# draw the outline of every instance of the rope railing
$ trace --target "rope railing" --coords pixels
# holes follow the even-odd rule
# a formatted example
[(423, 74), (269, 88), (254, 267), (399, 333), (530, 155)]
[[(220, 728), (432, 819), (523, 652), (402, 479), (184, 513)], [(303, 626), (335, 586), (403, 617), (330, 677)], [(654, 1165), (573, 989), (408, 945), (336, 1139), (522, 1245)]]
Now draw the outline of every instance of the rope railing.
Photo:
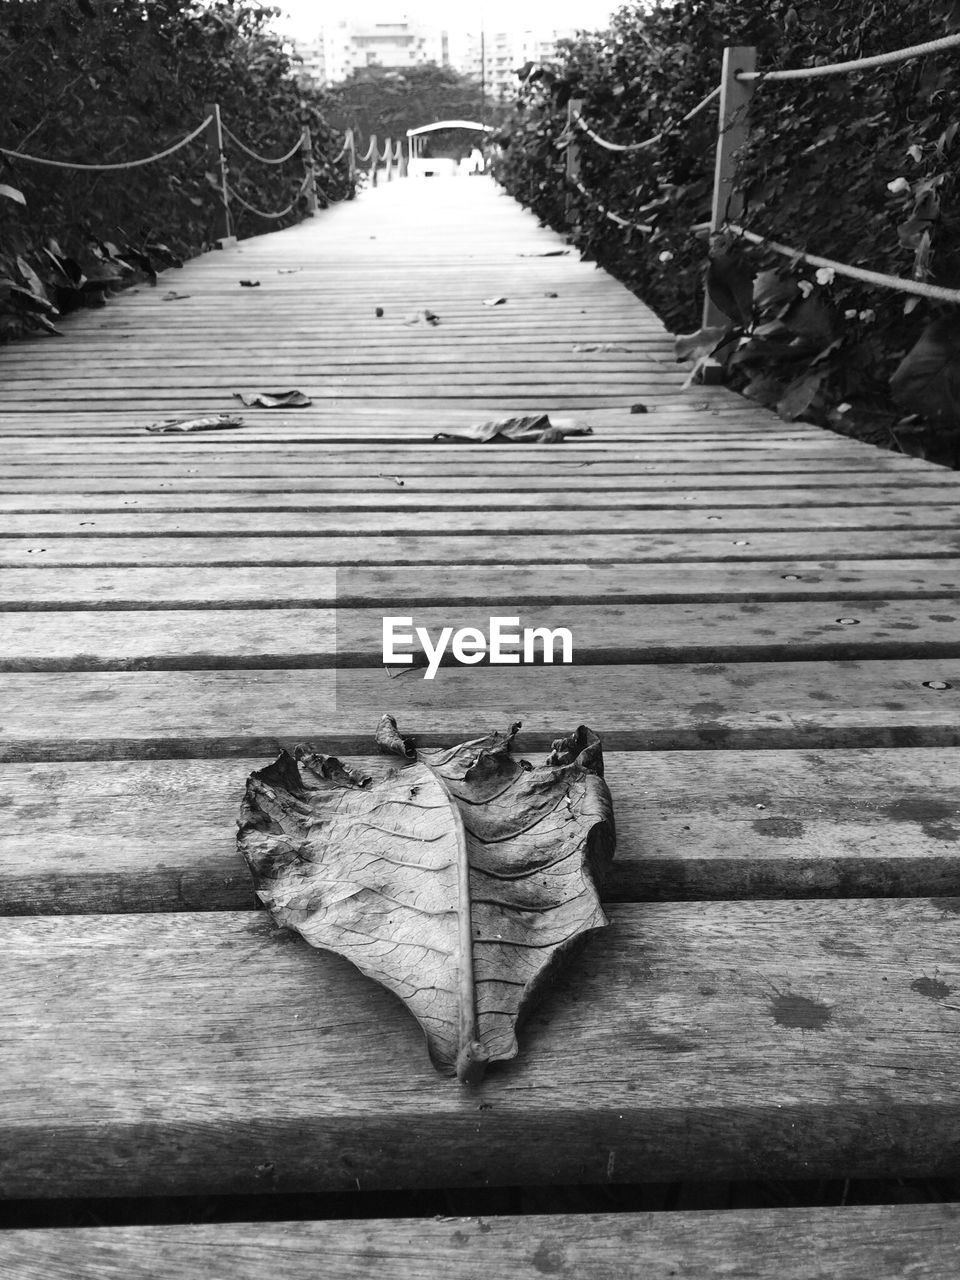
[(303, 139), (303, 132), (289, 152), (279, 157), (267, 157), (259, 154), (250, 148), (237, 137), (226, 125), (221, 125), (223, 134), (233, 142), (237, 147), (251, 158), (258, 162), (269, 165), (282, 165), (291, 159), (302, 149)]
[(927, 282), (876, 272), (805, 252), (777, 242), (745, 229), (736, 223), (726, 222), (723, 229), (749, 242), (796, 261), (802, 261), (812, 266), (829, 269), (844, 276), (880, 287), (889, 288), (938, 301), (955, 303), (960, 302), (960, 290), (929, 284)]
[(291, 212), (301, 198), (305, 195), (312, 180), (312, 174), (308, 174), (304, 178), (296, 195), (291, 203), (281, 210), (276, 212), (266, 212), (250, 204), (231, 187), (227, 188), (230, 198), (250, 212), (264, 219), (271, 220), (278, 220)]
[(654, 229), (651, 225), (634, 222), (610, 210), (605, 206), (594, 196), (587, 189), (579, 179), (573, 179), (573, 184), (576, 190), (591, 203), (594, 208), (606, 218), (622, 228), (633, 229), (650, 234)]
[(960, 46), (960, 33), (958, 33), (891, 52), (833, 64), (815, 65), (801, 68), (765, 71), (742, 71), (735, 74), (737, 79), (746, 82), (753, 81), (762, 82), (796, 80), (863, 71), (871, 68), (895, 63)]
[(94, 164), (62, 161), (38, 157), (0, 146), (0, 155), (44, 166), (68, 170), (105, 172), (127, 170), (157, 162), (170, 156), (186, 146), (202, 134), (212, 122), (214, 116), (208, 115), (198, 127), (179, 141), (163, 151), (137, 160), (106, 164)]
[[(960, 47), (960, 32), (892, 51), (852, 60), (791, 69), (766, 71), (755, 68), (755, 50), (751, 47), (732, 46), (725, 49), (721, 82), (675, 124), (669, 124), (650, 138), (634, 143), (617, 143), (603, 137), (584, 119), (582, 99), (569, 100), (566, 127), (554, 145), (566, 151), (566, 175), (570, 189), (579, 193), (603, 217), (620, 228), (652, 233), (656, 228), (632, 220), (609, 209), (586, 188), (581, 180), (577, 131), (608, 152), (620, 154), (638, 153), (656, 147), (669, 133), (688, 122), (719, 98), (719, 113), (712, 214), (706, 226), (712, 234), (725, 231), (779, 255), (877, 287), (891, 289), (932, 300), (956, 304), (960, 301), (960, 290), (875, 271), (796, 249), (744, 228), (738, 220), (744, 208), (742, 195), (735, 186), (736, 154), (747, 142), (750, 99), (756, 85), (771, 81), (785, 81), (855, 73)], [(703, 324), (707, 327), (723, 324), (723, 317), (709, 297), (705, 298)], [(567, 221), (576, 223), (576, 206), (568, 197)]]
[[(602, 137), (591, 128), (579, 112), (572, 115), (571, 121), (596, 144), (609, 151), (620, 153), (634, 153), (656, 147), (665, 137), (675, 129), (695, 118), (720, 96), (720, 88), (718, 85), (693, 108), (674, 124), (667, 125), (663, 130), (640, 142), (629, 144), (614, 143)], [(557, 143), (558, 147), (568, 146), (572, 139), (566, 132)]]
[(360, 163), (365, 163), (371, 160), (378, 149), (376, 135), (372, 135), (366, 152), (357, 158)]
[[(1, 157), (58, 169), (97, 172), (123, 171), (154, 163), (173, 155), (204, 134), (213, 178), (220, 197), (215, 214), (214, 238), (222, 245), (233, 242), (230, 201), (259, 217), (276, 221), (288, 215), (305, 195), (307, 202), (307, 214), (312, 215), (317, 209), (317, 188), (310, 127), (304, 126), (294, 147), (282, 156), (268, 157), (253, 151), (222, 123), (219, 104), (207, 104), (205, 118), (194, 130), (164, 150), (132, 161), (98, 164), (65, 161), (35, 156), (16, 149), (0, 147)], [(303, 161), (304, 175), (294, 199), (281, 210), (273, 211), (262, 210), (245, 199), (228, 180), (229, 169), (224, 151), (225, 138), (254, 160), (269, 165), (282, 165), (299, 153)], [(353, 129), (347, 129), (343, 145), (333, 163), (349, 153), (351, 160), (350, 177), (354, 175), (356, 158)], [(376, 149), (376, 139), (372, 138), (368, 158)], [(327, 204), (332, 203), (325, 192), (321, 194)]]

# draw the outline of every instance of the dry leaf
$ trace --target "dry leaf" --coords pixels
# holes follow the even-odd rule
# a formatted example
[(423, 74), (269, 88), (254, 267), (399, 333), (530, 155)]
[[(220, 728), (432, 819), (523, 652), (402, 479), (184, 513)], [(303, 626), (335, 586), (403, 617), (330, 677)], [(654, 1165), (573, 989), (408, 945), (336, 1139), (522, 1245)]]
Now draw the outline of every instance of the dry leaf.
[(233, 393), (244, 405), (271, 408), (304, 407), (311, 405), (312, 401), (302, 392), (296, 389), (283, 391), (242, 393), (238, 392)]
[(176, 419), (169, 419), (148, 425), (145, 430), (152, 433), (185, 433), (214, 430), (220, 430), (244, 426), (244, 419), (236, 415), (224, 413), (215, 415), (199, 416)]
[(434, 1067), (469, 1084), (479, 1081), (487, 1063), (513, 1058), (517, 1054), (516, 1028), (560, 960), (585, 934), (606, 924), (595, 880), (612, 856), (615, 842), (611, 797), (604, 781), (600, 739), (585, 726), (555, 744), (550, 756), (536, 768), (509, 753), (517, 726), (451, 748), (416, 751), (387, 715), (378, 730), (378, 744), (404, 758), (405, 764), (374, 784), (345, 768), (339, 759), (298, 750), (249, 776), (237, 843), (253, 874), (257, 893), (279, 924), (296, 929), (313, 945), (339, 953), (402, 999), (424, 1029)]
[(408, 315), (402, 322), (406, 325), (414, 325), (420, 323), (424, 323), (434, 326), (440, 324), (440, 317), (435, 313), (428, 309), (422, 309)]
[(451, 431), (435, 433), (433, 440), (448, 443), (482, 443), (492, 441), (507, 441), (517, 443), (557, 443), (569, 436), (592, 435), (592, 427), (560, 426), (552, 424), (547, 413), (508, 418), (457, 428)]
[(483, 299), (483, 305), (492, 307), (505, 304), (507, 302), (507, 298), (503, 296), (490, 297), (492, 298)]

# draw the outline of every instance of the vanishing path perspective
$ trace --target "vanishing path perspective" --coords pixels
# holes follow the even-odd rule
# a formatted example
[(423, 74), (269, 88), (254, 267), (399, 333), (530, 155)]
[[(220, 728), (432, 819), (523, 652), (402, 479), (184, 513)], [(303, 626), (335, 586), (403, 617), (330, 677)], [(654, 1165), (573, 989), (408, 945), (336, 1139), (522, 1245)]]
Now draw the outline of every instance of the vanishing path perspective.
[[(775, 1212), (621, 1214), (589, 1229), (577, 1207), (610, 1205), (610, 1184), (957, 1176), (960, 1133), (956, 990), (960, 990), (960, 489), (957, 474), (798, 424), (787, 424), (720, 387), (683, 389), (670, 338), (648, 309), (484, 179), (393, 183), (294, 228), (209, 255), (63, 325), (66, 335), (0, 350), (0, 706), (0, 1074), (0, 1188), (14, 1201), (120, 1197), (168, 1197), (336, 1191), (361, 1200), (356, 1222), (310, 1223), (335, 1280), (372, 1249), (386, 1275), (414, 1238), (497, 1253), (477, 1274), (589, 1273), (594, 1249), (612, 1250), (611, 1275), (627, 1275), (664, 1230), (664, 1258), (742, 1256), (750, 1273), (773, 1275), (768, 1242), (787, 1238)], [(491, 1071), (475, 1095), (434, 1072), (418, 1028), (397, 1001), (338, 959), (295, 942), (258, 910), (234, 838), (245, 777), (297, 743), (368, 766), (384, 711), (425, 746), (454, 744), (521, 720), (516, 750), (533, 760), (581, 723), (601, 734), (619, 841), (604, 893), (610, 917), (522, 1034), (520, 1057)], [(486, 631), (493, 615), (573, 633), (572, 664), (443, 665), (432, 680), (384, 668), (384, 616)], [(839, 1241), (852, 1275), (880, 1237), (899, 1273), (943, 1224), (939, 1205), (904, 1205), (876, 1214), (812, 1203), (795, 1240)], [(434, 433), (500, 416), (543, 412), (594, 430), (556, 445), (433, 443)], [(84, 1238), (129, 1275), (149, 1275), (160, 1244), (176, 1260), (191, 1246), (180, 1225)], [(367, 1191), (461, 1191), (455, 1210), (485, 1219), (424, 1218), (400, 1240)], [(158, 419), (236, 410), (244, 426), (207, 434), (149, 435)], [(212, 1257), (235, 1257), (259, 1227), (216, 1222), (190, 1229)], [(567, 1213), (512, 1219), (477, 1189), (500, 1187)], [(303, 409), (242, 408), (232, 393), (299, 389), (314, 402)], [(0, 1233), (0, 1260), (40, 1258), (47, 1232)], [(317, 1250), (302, 1249), (283, 1275), (306, 1275)], [(597, 1191), (552, 1202), (554, 1186)]]

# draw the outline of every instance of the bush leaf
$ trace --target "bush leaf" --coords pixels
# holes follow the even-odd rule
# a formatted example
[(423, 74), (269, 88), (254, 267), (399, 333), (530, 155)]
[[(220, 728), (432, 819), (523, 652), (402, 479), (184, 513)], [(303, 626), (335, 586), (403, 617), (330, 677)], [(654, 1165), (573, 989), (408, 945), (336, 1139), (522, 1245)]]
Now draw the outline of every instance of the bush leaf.
[(946, 317), (932, 322), (924, 331), (915, 345), (903, 359), (890, 379), (891, 390), (896, 403), (909, 412), (921, 414), (932, 423), (955, 427), (960, 426), (960, 318)]
[(333, 757), (297, 750), (249, 776), (237, 843), (253, 874), (257, 894), (279, 924), (296, 929), (311, 945), (337, 952), (402, 999), (423, 1028), (434, 1067), (467, 1083), (479, 1081), (488, 1062), (510, 1059), (517, 1054), (516, 1025), (560, 957), (583, 935), (606, 924), (593, 877), (614, 852), (612, 804), (603, 777), (599, 737), (584, 727), (556, 742), (548, 760), (534, 768), (509, 753), (516, 726), (449, 749), (416, 751), (412, 761), (391, 717), (383, 717), (391, 732), (378, 735), (388, 750), (394, 741), (403, 765), (372, 784)]

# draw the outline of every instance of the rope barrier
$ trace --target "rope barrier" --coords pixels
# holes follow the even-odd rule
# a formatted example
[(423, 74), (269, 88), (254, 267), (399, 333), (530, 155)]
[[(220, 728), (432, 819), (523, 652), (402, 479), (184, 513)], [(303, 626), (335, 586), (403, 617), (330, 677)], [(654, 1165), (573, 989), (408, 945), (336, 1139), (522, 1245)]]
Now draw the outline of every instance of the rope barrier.
[(250, 204), (244, 199), (231, 187), (227, 187), (229, 196), (244, 208), (262, 218), (270, 220), (278, 220), (291, 212), (305, 193), (312, 180), (312, 174), (308, 174), (302, 181), (296, 196), (290, 204), (278, 212), (265, 212)]
[(353, 130), (348, 128), (346, 132), (343, 145), (337, 155), (332, 158), (331, 163), (333, 164), (337, 163), (347, 154), (348, 150), (355, 150)]
[(392, 147), (388, 138), (384, 145), (384, 150), (382, 155), (377, 155), (377, 163), (386, 163), (390, 158), (392, 151)]
[(606, 218), (620, 227), (633, 229), (650, 234), (654, 229), (651, 225), (636, 223), (624, 218), (608, 209), (595, 198), (583, 185), (579, 179), (573, 179), (573, 186)]
[(364, 155), (358, 158), (361, 163), (368, 161), (373, 158), (374, 153), (376, 146), (375, 134), (371, 139), (366, 152)]
[(34, 156), (0, 147), (0, 154), (28, 162), (61, 169), (87, 171), (110, 171), (127, 170), (159, 161), (173, 154), (193, 141), (207, 128), (213, 118), (209, 115), (194, 131), (172, 146), (161, 152), (141, 159), (127, 162), (108, 164), (90, 164), (58, 161)]
[[(642, 151), (657, 146), (670, 131), (693, 119), (721, 94), (718, 85), (700, 102), (678, 121), (673, 125), (669, 125), (652, 137), (641, 142), (630, 144), (617, 144), (604, 139), (593, 130), (589, 126), (579, 113), (572, 117), (572, 121), (596, 144), (612, 152), (625, 153)], [(557, 147), (566, 147), (572, 140), (566, 133), (557, 142)]]
[(734, 223), (726, 223), (724, 229), (752, 243), (792, 259), (803, 261), (813, 266), (831, 269), (837, 273), (863, 282), (945, 302), (960, 303), (960, 290), (952, 289), (860, 268), (801, 251), (771, 240), (749, 231)]
[(960, 33), (887, 53), (840, 63), (784, 70), (740, 72), (736, 73), (737, 80), (758, 82), (803, 79), (859, 71), (878, 66), (893, 63), (955, 47), (960, 45)]
[(226, 125), (221, 124), (223, 134), (227, 137), (238, 147), (249, 156), (259, 162), (270, 165), (281, 165), (289, 160), (300, 151), (303, 141), (303, 134), (297, 141), (292, 149), (283, 156), (276, 158), (271, 158), (260, 155), (247, 146), (228, 129)]

